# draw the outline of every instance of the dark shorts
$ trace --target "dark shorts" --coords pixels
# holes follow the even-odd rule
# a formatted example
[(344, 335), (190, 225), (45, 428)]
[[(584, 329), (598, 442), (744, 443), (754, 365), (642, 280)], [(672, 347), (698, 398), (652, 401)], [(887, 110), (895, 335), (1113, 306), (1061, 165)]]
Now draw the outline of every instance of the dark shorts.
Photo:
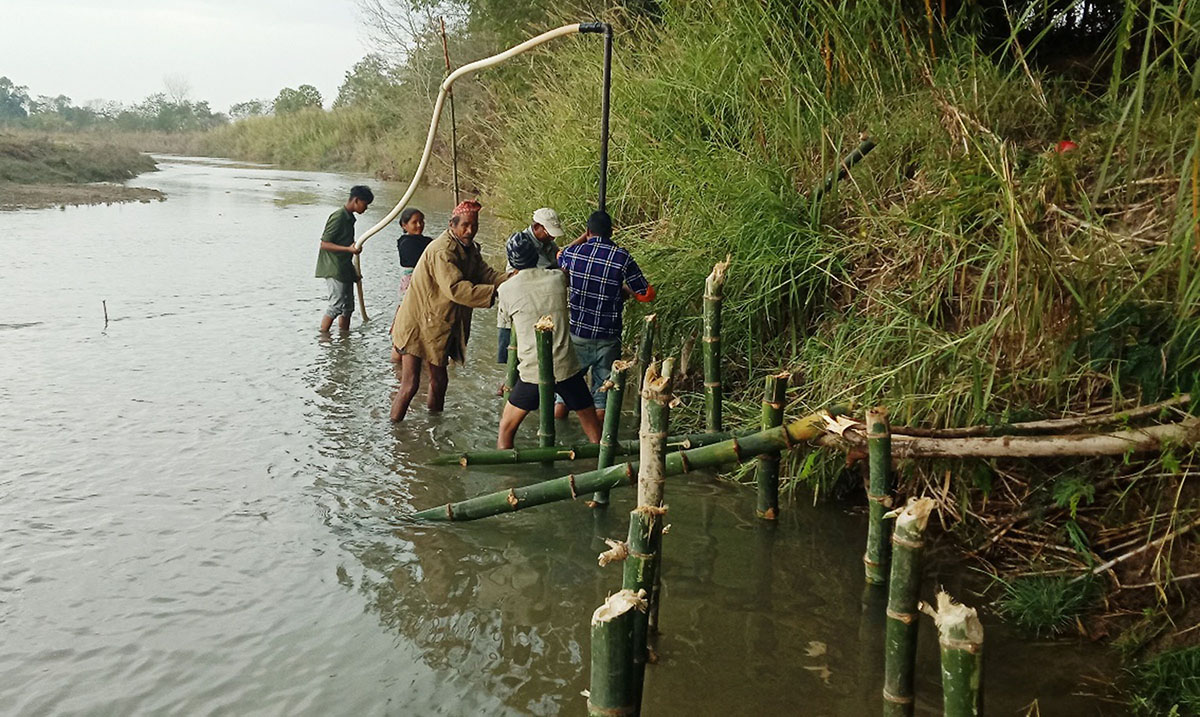
[[(555, 391), (569, 410), (576, 411), (592, 406), (592, 397), (584, 378), (582, 371), (569, 378), (555, 384)], [(527, 411), (536, 411), (539, 406), (538, 385), (519, 380), (509, 393), (508, 402), (517, 408)]]

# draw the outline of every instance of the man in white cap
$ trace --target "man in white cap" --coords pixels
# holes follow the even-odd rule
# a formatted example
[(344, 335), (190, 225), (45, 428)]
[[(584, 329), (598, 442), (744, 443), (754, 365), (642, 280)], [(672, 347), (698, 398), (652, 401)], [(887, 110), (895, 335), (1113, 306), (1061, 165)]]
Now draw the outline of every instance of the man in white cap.
[[(542, 207), (533, 212), (531, 225), (526, 229), (510, 236), (508, 243), (517, 242), (520, 235), (524, 235), (538, 248), (538, 257), (536, 269), (556, 268), (558, 248), (554, 240), (564, 234), (558, 214), (553, 208)], [(497, 362), (503, 364), (508, 362), (508, 350), (511, 334), (511, 319), (502, 309), (498, 308), (497, 315), (498, 337)], [(506, 270), (511, 273), (514, 267), (509, 265)]]

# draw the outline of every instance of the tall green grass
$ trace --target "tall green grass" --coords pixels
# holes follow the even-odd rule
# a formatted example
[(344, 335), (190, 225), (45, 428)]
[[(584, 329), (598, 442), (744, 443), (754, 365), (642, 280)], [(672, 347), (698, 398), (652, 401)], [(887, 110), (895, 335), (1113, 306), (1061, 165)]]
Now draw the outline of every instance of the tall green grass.
[[(1135, 69), (1104, 97), (1029, 67), (1015, 42), (987, 54), (954, 22), (930, 36), (923, 14), (912, 18), (878, 3), (721, 1), (707, 4), (665, 1), (660, 21), (625, 24), (616, 41), (609, 204), (625, 243), (660, 290), (654, 309), (676, 344), (697, 331), (702, 280), (715, 260), (733, 254), (726, 304), (726, 354), (733, 370), (747, 377), (745, 403), (753, 405), (760, 374), (785, 366), (799, 375), (799, 403), (810, 407), (847, 399), (888, 402), (897, 421), (960, 424), (1031, 412), (1046, 414), (1110, 399), (1171, 392), (1195, 367), (1196, 304), (1194, 174), (1199, 144), (1196, 56), (1200, 5), (1158, 2), (1143, 20)], [(545, 203), (579, 223), (594, 206), (599, 109), (599, 53), (592, 44), (566, 42), (533, 66), (531, 103), (494, 128), (493, 203), (514, 219)], [(866, 131), (880, 146), (824, 201), (813, 202), (811, 190)], [(1158, 357), (1158, 382), (1145, 380), (1151, 352)], [(1080, 147), (1062, 155), (1053, 148), (1067, 138)], [(1145, 320), (1146, 327), (1112, 319), (1123, 315)], [(1140, 355), (1127, 342), (1149, 342)]]

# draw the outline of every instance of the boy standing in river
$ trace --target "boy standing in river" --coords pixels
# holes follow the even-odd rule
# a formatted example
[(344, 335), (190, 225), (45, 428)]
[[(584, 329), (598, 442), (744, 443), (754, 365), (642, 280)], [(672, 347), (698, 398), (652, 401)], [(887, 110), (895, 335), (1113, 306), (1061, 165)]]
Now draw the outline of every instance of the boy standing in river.
[(354, 288), (359, 276), (353, 262), (353, 256), (359, 254), (361, 249), (355, 245), (354, 236), (355, 214), (363, 214), (375, 197), (367, 186), (357, 185), (351, 188), (349, 198), (344, 206), (330, 215), (321, 238), (315, 274), (316, 278), (325, 278), (329, 294), (329, 304), (321, 321), (320, 329), (323, 334), (329, 332), (336, 317), (339, 321), (339, 329), (344, 332), (349, 330), (354, 304)]

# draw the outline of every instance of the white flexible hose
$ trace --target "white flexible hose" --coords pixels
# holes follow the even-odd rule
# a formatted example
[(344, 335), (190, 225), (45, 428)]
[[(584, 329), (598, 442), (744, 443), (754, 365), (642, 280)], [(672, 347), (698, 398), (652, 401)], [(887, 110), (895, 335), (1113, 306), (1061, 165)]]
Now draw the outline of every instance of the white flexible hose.
[[(534, 48), (551, 40), (580, 32), (580, 24), (576, 23), (557, 28), (530, 39), (496, 55), (470, 63), (459, 68), (446, 77), (441, 85), (435, 104), (427, 138), (421, 158), (408, 188), (396, 205), (383, 219), (362, 234), (355, 243), (360, 249), (365, 241), (383, 229), (397, 217), (407, 205), (415, 191), (429, 161), (445, 98), (449, 90), (456, 80), (468, 74), (497, 64)], [(355, 261), (360, 258), (356, 254)]]

